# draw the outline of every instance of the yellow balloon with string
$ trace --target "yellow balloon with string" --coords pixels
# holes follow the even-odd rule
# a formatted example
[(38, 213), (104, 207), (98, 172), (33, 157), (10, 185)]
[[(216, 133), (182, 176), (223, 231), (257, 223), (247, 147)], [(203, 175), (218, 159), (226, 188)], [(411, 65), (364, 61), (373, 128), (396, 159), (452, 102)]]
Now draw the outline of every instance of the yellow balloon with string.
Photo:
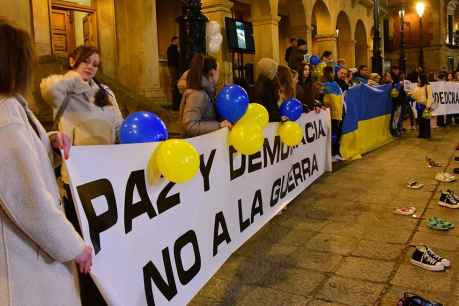
[(301, 128), (301, 127), (298, 123), (290, 121), (288, 121), (281, 124), (278, 130), (278, 133), (280, 137), (282, 142), (289, 146), (296, 146), (300, 144), (303, 138), (304, 134), (304, 132)]
[(263, 105), (256, 103), (250, 103), (247, 110), (245, 114), (238, 122), (238, 124), (255, 124), (259, 126), (263, 129), (266, 128), (269, 123), (269, 114), (265, 107)]
[(189, 143), (185, 140), (177, 139), (171, 139), (160, 144), (152, 155), (147, 166), (148, 177), (150, 184), (154, 184), (159, 179), (157, 175), (161, 174), (168, 180), (175, 183), (184, 183), (190, 180), (198, 173), (200, 166), (200, 157), (198, 151)]
[(263, 130), (259, 125), (255, 124), (249, 124), (240, 122), (236, 124), (231, 130), (229, 136), (229, 144), (231, 145), (239, 152), (246, 155), (251, 155), (256, 153), (262, 149), (264, 141), (264, 137)]

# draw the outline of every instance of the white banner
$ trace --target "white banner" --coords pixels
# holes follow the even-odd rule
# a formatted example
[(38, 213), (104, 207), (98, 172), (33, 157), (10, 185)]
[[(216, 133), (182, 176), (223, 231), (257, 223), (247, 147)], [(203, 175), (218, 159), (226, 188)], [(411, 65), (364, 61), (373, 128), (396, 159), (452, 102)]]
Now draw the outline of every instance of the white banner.
[[(459, 114), (459, 83), (442, 81), (432, 82), (429, 84), (432, 86), (433, 106), (434, 110), (432, 114), (435, 116), (451, 114)], [(412, 83), (406, 80), (404, 84), (405, 91), (409, 92), (413, 90), (417, 85), (416, 83)]]
[(303, 144), (293, 149), (282, 144), (277, 133), (278, 123), (272, 123), (265, 130), (265, 143), (262, 151), (251, 156), (243, 156), (227, 146), (228, 130), (222, 130), (189, 140), (201, 154), (201, 169), (197, 176), (186, 184), (178, 185), (165, 181), (153, 186), (146, 184), (145, 168), (152, 153), (156, 147), (157, 143), (108, 146), (74, 147), (67, 165), (71, 179), (71, 186), (85, 241), (94, 247), (95, 255), (92, 276), (109, 304), (116, 306), (186, 305), (234, 252), (307, 187), (327, 171), (331, 171), (331, 147), (330, 116), (328, 112), (308, 113), (298, 121), (305, 130)]

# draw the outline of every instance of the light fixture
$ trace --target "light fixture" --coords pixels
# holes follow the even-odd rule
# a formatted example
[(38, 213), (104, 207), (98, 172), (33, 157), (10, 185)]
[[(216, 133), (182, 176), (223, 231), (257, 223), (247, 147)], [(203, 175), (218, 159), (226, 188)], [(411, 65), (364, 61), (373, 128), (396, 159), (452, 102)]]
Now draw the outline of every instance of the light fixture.
[(336, 31), (336, 35), (338, 38), (340, 30), (337, 28)]
[(404, 17), (405, 15), (405, 11), (406, 10), (403, 9), (399, 10), (399, 15), (400, 17)]
[(424, 2), (418, 2), (416, 5), (416, 11), (418, 15), (418, 16), (422, 18), (424, 14), (425, 10), (425, 6)]

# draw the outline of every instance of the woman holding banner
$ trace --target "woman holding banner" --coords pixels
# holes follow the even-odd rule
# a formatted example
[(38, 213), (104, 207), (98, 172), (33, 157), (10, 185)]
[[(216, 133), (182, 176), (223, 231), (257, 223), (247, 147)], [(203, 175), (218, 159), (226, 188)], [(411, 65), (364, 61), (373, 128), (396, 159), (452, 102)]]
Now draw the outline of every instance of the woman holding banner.
[(180, 117), (185, 133), (185, 137), (193, 137), (209, 133), (225, 127), (231, 128), (231, 123), (226, 120), (221, 122), (217, 121), (217, 116), (215, 108), (215, 99), (216, 95), (215, 88), (219, 78), (219, 74), (216, 59), (210, 56), (205, 56), (201, 54), (195, 54), (192, 60), (190, 68), (186, 75), (187, 81), (186, 90), (184, 91), (180, 108)]
[(433, 101), (431, 84), (430, 86), (428, 80), (426, 73), (419, 74), (418, 85), (415, 89), (410, 92), (410, 95), (416, 102), (417, 115), (419, 127), (419, 138), (430, 139), (431, 137), (431, 126), (430, 117), (432, 102)]
[(84, 243), (69, 221), (65, 218), (51, 162), (57, 164), (60, 160), (60, 151), (64, 151), (64, 157), (67, 158), (71, 144), (68, 137), (59, 132), (47, 134), (42, 126), (29, 109), (23, 95), (29, 89), (32, 72), (33, 53), (30, 36), (24, 31), (16, 28), (4, 21), (0, 20), (0, 88), (0, 175), (2, 182), (0, 186), (0, 226), (2, 233), (0, 237), (0, 305), (5, 306), (79, 306), (81, 303), (75, 279), (73, 262), (78, 263), (81, 273), (89, 273), (92, 263), (92, 249)]

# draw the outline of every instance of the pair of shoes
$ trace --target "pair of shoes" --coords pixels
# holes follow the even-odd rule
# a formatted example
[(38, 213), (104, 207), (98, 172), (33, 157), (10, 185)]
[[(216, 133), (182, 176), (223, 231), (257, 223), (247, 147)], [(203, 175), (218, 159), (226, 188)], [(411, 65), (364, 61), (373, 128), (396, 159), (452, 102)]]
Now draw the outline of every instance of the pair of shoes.
[(453, 224), (446, 220), (441, 219), (437, 217), (432, 217), (427, 220), (427, 225), (430, 229), (434, 230), (443, 231), (447, 231), (454, 228), (455, 227), (454, 224)]
[(436, 167), (442, 167), (442, 165), (441, 164), (436, 162), (430, 158), (428, 157), (426, 157), (426, 161), (427, 165), (429, 168)]
[(441, 195), (438, 204), (441, 206), (455, 209), (459, 208), (459, 196), (454, 193), (453, 191), (448, 189), (446, 192), (443, 192), (442, 190)]
[(411, 257), (411, 263), (414, 265), (430, 271), (443, 271), (447, 268), (451, 266), (451, 262), (435, 253), (432, 249), (425, 245), (417, 246)]
[(443, 306), (443, 304), (429, 301), (415, 294), (409, 293), (404, 293), (403, 297), (399, 300), (397, 306)]
[(407, 188), (412, 189), (420, 189), (425, 186), (424, 185), (424, 184), (418, 182), (414, 179), (413, 179), (409, 181), (408, 180), (407, 187)]
[(438, 173), (435, 177), (435, 180), (445, 183), (455, 182), (454, 181), (456, 180), (455, 176), (450, 174), (446, 172), (440, 172), (442, 173)]

